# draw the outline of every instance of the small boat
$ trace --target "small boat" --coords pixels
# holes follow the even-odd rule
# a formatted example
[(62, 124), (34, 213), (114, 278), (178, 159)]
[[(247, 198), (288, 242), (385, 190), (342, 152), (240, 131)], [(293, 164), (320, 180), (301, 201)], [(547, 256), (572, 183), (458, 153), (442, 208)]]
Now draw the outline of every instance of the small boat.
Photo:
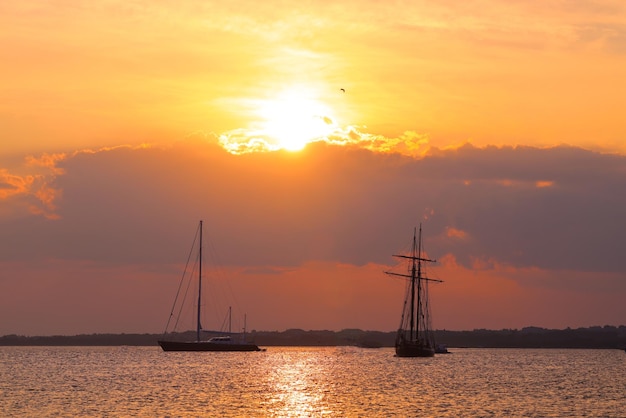
[(356, 343), (356, 346), (361, 348), (374, 349), (380, 348), (384, 345), (378, 341), (372, 340), (361, 340)]
[[(163, 339), (158, 341), (158, 343), (164, 351), (209, 351), (213, 352), (236, 351), (246, 352), (251, 351), (264, 351), (255, 344), (246, 342), (245, 337), (245, 324), (243, 332), (238, 341), (234, 340), (231, 335), (217, 336), (206, 340), (202, 340), (201, 335), (203, 330), (201, 324), (202, 288), (202, 235), (203, 223), (201, 220), (195, 237), (198, 239), (198, 289), (196, 319), (196, 339), (192, 341), (178, 341), (174, 339), (165, 339), (167, 335), (167, 328), (169, 325), (169, 319)], [(174, 305), (170, 314), (171, 320), (177, 301), (175, 300)], [(230, 320), (231, 311), (229, 308), (229, 324)]]
[(433, 357), (436, 351), (436, 346), (433, 333), (431, 328), (430, 311), (428, 296), (428, 282), (442, 282), (441, 280), (431, 279), (424, 276), (424, 264), (436, 261), (422, 257), (422, 228), (420, 223), (419, 235), (414, 228), (412, 247), (410, 255), (394, 255), (394, 256), (408, 261), (409, 275), (387, 271), (386, 274), (403, 277), (409, 279), (405, 296), (400, 326), (397, 333), (395, 343), (396, 357)]
[(435, 353), (438, 354), (449, 354), (450, 352), (445, 344), (437, 344), (435, 347)]

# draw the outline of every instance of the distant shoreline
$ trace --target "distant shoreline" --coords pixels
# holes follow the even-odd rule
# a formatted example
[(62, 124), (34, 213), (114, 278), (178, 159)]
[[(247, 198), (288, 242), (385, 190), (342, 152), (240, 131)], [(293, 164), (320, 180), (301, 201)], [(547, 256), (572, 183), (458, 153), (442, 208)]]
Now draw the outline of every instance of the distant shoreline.
[[(573, 348), (622, 349), (626, 348), (626, 325), (557, 330), (529, 327), (520, 329), (456, 331), (435, 330), (436, 341), (449, 347), (478, 348)], [(285, 331), (253, 331), (247, 334), (247, 339), (261, 346), (356, 346), (372, 348), (381, 347), (393, 347), (395, 338), (395, 332), (365, 331), (358, 329), (347, 329), (338, 331), (289, 329)], [(7, 335), (0, 337), (0, 346), (156, 346), (158, 339), (162, 338), (162, 334), (82, 334), (71, 336), (31, 336)], [(195, 338), (195, 332), (183, 332), (169, 335), (182, 340)]]

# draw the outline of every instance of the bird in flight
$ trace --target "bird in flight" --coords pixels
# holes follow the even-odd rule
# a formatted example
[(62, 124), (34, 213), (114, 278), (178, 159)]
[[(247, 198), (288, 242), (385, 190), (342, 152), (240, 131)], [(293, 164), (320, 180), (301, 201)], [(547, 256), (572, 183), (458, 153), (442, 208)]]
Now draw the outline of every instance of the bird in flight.
[(347, 91), (343, 88), (341, 88), (340, 91), (342, 91), (344, 93)]

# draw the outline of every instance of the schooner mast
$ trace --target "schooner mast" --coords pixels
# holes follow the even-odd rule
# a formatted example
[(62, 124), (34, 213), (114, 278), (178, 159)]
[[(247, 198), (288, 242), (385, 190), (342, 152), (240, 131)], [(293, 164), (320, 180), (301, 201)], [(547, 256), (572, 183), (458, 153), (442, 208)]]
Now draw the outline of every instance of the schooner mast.
[(396, 339), (396, 355), (402, 357), (425, 357), (434, 355), (434, 340), (431, 328), (428, 301), (427, 282), (443, 282), (440, 280), (423, 277), (422, 263), (433, 262), (437, 261), (422, 257), (422, 228), (420, 223), (419, 236), (415, 227), (410, 255), (392, 255), (396, 257), (408, 260), (411, 274), (404, 274), (386, 271), (386, 274), (408, 278), (409, 282), (405, 298), (401, 320)]

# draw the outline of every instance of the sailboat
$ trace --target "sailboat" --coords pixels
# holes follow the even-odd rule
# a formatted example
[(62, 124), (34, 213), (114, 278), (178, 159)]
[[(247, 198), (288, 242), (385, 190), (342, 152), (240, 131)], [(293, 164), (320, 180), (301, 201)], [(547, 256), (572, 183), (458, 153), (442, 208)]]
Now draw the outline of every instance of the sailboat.
[(404, 274), (387, 271), (386, 274), (403, 277), (409, 279), (406, 292), (400, 326), (397, 332), (395, 343), (396, 357), (430, 357), (434, 356), (436, 349), (433, 333), (431, 327), (430, 313), (428, 297), (428, 282), (443, 282), (440, 280), (424, 277), (424, 264), (437, 261), (422, 257), (422, 228), (420, 223), (419, 236), (414, 228), (411, 255), (394, 255), (394, 257), (408, 260), (409, 274)]
[[(243, 332), (239, 341), (235, 341), (231, 335), (216, 336), (207, 340), (202, 340), (201, 336), (202, 330), (201, 322), (202, 292), (202, 245), (203, 239), (202, 235), (203, 227), (203, 223), (201, 219), (195, 238), (199, 238), (198, 253), (198, 289), (196, 319), (196, 339), (192, 341), (182, 341), (162, 339), (157, 342), (164, 351), (262, 351), (258, 346), (245, 340), (245, 324)], [(164, 336), (166, 337), (169, 324), (169, 319)], [(170, 315), (170, 320), (173, 316), (174, 306)], [(229, 317), (231, 312), (229, 308)]]

